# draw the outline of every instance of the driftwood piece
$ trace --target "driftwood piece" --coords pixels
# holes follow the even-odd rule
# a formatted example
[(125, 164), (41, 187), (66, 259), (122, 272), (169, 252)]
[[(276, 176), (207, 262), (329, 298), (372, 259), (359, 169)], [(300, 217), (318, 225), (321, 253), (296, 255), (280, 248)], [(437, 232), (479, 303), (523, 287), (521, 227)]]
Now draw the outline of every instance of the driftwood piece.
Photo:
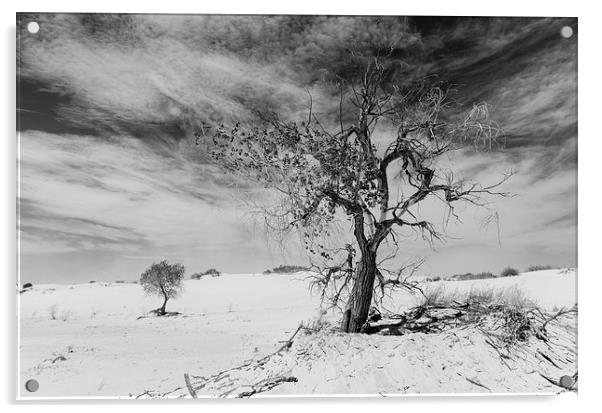
[[(248, 368), (252, 366), (254, 369), (261, 368), (273, 357), (289, 349), (292, 345), (296, 336), (305, 326), (301, 323), (289, 338), (281, 343), (284, 343), (274, 352), (257, 360), (252, 359), (245, 362), (240, 365), (217, 373), (209, 377), (195, 376), (190, 376), (186, 373), (184, 376), (186, 387), (193, 398), (197, 398), (197, 391), (211, 384), (221, 383), (218, 388), (225, 388), (233, 384), (230, 378), (231, 373)], [(267, 391), (285, 382), (297, 382), (296, 377), (290, 376), (278, 376), (249, 385), (251, 390), (238, 394), (236, 397), (249, 397), (255, 394)], [(232, 388), (220, 394), (220, 398), (230, 396), (235, 389)]]
[(190, 381), (189, 375), (186, 372), (184, 375), (185, 382), (191, 396), (196, 399), (197, 397), (196, 391), (194, 389)]
[(473, 379), (471, 379), (467, 377), (465, 377), (466, 380), (471, 383), (475, 385), (483, 388), (489, 391), (491, 391), (492, 390), (488, 387), (477, 381)]
[(293, 376), (279, 376), (277, 377), (269, 378), (258, 382), (252, 385), (251, 386), (251, 390), (240, 393), (235, 397), (239, 398), (243, 398), (250, 397), (255, 394), (261, 393), (272, 389), (283, 383), (290, 382), (298, 382), (297, 378)]

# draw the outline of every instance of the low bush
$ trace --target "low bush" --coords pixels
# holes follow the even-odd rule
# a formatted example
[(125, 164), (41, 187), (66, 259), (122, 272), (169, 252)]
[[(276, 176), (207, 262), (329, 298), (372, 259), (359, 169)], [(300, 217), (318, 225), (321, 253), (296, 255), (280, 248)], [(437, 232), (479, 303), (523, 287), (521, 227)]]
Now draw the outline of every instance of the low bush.
[(546, 270), (550, 270), (554, 269), (554, 267), (550, 265), (531, 265), (533, 266), (529, 266), (526, 270), (526, 272), (530, 272)]
[(514, 276), (518, 275), (519, 273), (517, 269), (510, 267), (506, 267), (501, 273), (501, 277), (505, 277)]
[(222, 274), (217, 269), (213, 268), (211, 268), (204, 272), (203, 275), (210, 275), (213, 277), (218, 277)]
[(491, 278), (495, 278), (494, 274), (490, 272), (482, 272), (481, 273), (477, 273), (475, 274), (471, 273), (459, 274), (455, 274), (448, 279), (457, 281), (468, 280), (486, 279)]
[(217, 277), (221, 276), (221, 272), (214, 268), (210, 268), (212, 269), (209, 269), (204, 272), (198, 272), (191, 275), (190, 278), (195, 280), (199, 280), (205, 276), (208, 276)]
[(294, 265), (280, 265), (280, 266), (264, 271), (263, 274), (269, 274), (273, 273), (280, 274), (287, 274), (299, 272), (308, 270), (306, 267)]
[(516, 286), (498, 290), (491, 288), (474, 288), (467, 292), (463, 293), (455, 290), (447, 291), (441, 284), (433, 288), (428, 288), (423, 291), (424, 296), (420, 306), (429, 307), (438, 306), (442, 307), (460, 303), (466, 303), (486, 305), (502, 305), (506, 307), (522, 309), (528, 309), (536, 307), (536, 303), (524, 295), (524, 293)]

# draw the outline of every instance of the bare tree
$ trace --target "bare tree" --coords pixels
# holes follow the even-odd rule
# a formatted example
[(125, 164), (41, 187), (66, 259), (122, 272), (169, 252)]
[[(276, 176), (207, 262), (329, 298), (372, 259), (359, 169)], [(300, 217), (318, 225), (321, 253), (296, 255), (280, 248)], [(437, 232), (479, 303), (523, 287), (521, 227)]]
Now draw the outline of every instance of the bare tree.
[(177, 297), (182, 290), (183, 286), (183, 281), (185, 270), (184, 266), (180, 264), (170, 264), (165, 260), (158, 263), (154, 263), (141, 275), (140, 282), (146, 294), (151, 295), (158, 295), (164, 298), (163, 305), (156, 311), (160, 315), (166, 315), (165, 309), (168, 299)]
[[(279, 231), (301, 230), (307, 250), (320, 259), (315, 266), (317, 282), (335, 304), (344, 297), (345, 303), (341, 329), (346, 332), (359, 332), (366, 321), (375, 291), (383, 292), (386, 287), (407, 286), (407, 270), (411, 272), (417, 266), (410, 264), (397, 271), (384, 271), (383, 262), (394, 257), (397, 251), (379, 261), (379, 248), (385, 241), (397, 246), (401, 228), (411, 228), (430, 242), (444, 237), (430, 221), (421, 218), (417, 207), (429, 197), (438, 200), (447, 208), (450, 217), (455, 217), (454, 204), (460, 200), (484, 207), (483, 195), (508, 195), (495, 189), (512, 175), (508, 174), (497, 183), (487, 186), (474, 182), (456, 179), (452, 172), (439, 166), (437, 160), (447, 153), (469, 145), (490, 147), (501, 135), (500, 128), (489, 119), (487, 104), (477, 104), (462, 115), (458, 115), (448, 94), (449, 90), (438, 84), (421, 83), (401, 88), (388, 81), (389, 72), (378, 60), (369, 63), (359, 85), (349, 84), (347, 106), (341, 91), (340, 120), (335, 132), (324, 127), (309, 109), (309, 121), (297, 123), (264, 118), (262, 126), (248, 129), (237, 125), (233, 128), (219, 127), (213, 137), (213, 146), (210, 152), (214, 160), (231, 171), (245, 175), (268, 188), (274, 188), (282, 195), (277, 209), (265, 216), (270, 227)], [(350, 224), (354, 240), (343, 247), (331, 248), (320, 241), (328, 232), (342, 210)], [(383, 152), (376, 146), (374, 133), (380, 121), (391, 134)], [(357, 112), (354, 122), (344, 123), (346, 106)]]

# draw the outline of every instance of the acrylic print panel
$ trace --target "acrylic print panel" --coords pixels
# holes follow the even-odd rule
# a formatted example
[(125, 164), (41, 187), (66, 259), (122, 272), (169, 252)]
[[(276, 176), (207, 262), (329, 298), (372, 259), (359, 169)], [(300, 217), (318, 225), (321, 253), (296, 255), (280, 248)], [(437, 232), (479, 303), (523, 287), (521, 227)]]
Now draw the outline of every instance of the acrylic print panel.
[(577, 390), (576, 320), (577, 20), (572, 18), (275, 16), (56, 14), (17, 14), (17, 103), (19, 150), (18, 398), (172, 398), (353, 395), (558, 393)]

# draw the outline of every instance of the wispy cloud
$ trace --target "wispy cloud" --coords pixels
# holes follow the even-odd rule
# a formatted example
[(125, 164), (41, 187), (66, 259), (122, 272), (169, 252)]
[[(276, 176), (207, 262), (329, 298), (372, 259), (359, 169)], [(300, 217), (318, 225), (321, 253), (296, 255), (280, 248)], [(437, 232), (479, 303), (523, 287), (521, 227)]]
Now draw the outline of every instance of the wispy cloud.
[[(20, 23), (19, 75), (26, 95), (22, 101), (22, 126), (20, 154), (21, 192), (21, 252), (27, 257), (22, 268), (29, 274), (60, 278), (66, 272), (74, 279), (87, 264), (108, 277), (115, 273), (135, 273), (155, 258), (169, 256), (193, 265), (223, 266), (232, 271), (259, 270), (282, 257), (268, 250), (262, 229), (251, 226), (240, 195), (258, 197), (266, 194), (249, 183), (227, 175), (208, 163), (202, 147), (195, 145), (192, 135), (201, 122), (212, 124), (252, 121), (256, 111), (273, 111), (287, 119), (305, 119), (309, 92), (313, 95), (314, 113), (324, 117), (326, 126), (337, 112), (338, 90), (330, 74), (347, 75), (355, 69), (345, 57), (353, 47), (367, 53), (380, 53), (384, 43), (397, 42), (393, 57), (407, 78), (434, 74), (456, 85), (459, 101), (466, 105), (485, 99), (491, 104), (492, 116), (502, 124), (508, 136), (505, 147), (485, 153), (464, 152), (449, 161), (461, 175), (492, 183), (510, 168), (519, 172), (504, 188), (518, 195), (514, 198), (495, 201), (501, 222), (501, 248), (495, 231), (481, 228), (483, 213), (467, 207), (463, 224), (449, 224), (450, 239), (432, 258), (432, 269), (459, 270), (474, 256), (473, 266), (497, 265), (503, 261), (553, 260), (571, 263), (575, 256), (576, 207), (576, 39), (562, 39), (558, 31), (563, 24), (577, 25), (572, 19), (455, 19), (430, 23), (420, 18), (360, 18), (229, 16), (173, 16), (47, 14), (34, 16), (40, 23), (40, 33), (29, 36)], [(409, 243), (405, 252), (429, 255), (422, 243)], [(443, 221), (440, 210), (425, 206), (424, 213)], [(295, 253), (291, 260), (303, 259)]]
[(172, 248), (179, 245), (195, 247), (200, 239), (210, 236), (216, 242), (235, 239), (239, 236), (236, 212), (231, 209), (232, 195), (226, 188), (217, 186), (221, 175), (213, 166), (185, 162), (175, 154), (170, 158), (159, 156), (138, 140), (125, 138), (108, 142), (91, 137), (60, 136), (31, 131), (21, 134), (21, 219), (24, 243), (22, 251), (26, 253), (44, 251), (44, 245), (51, 250), (107, 250), (127, 252), (136, 252), (146, 249)]

